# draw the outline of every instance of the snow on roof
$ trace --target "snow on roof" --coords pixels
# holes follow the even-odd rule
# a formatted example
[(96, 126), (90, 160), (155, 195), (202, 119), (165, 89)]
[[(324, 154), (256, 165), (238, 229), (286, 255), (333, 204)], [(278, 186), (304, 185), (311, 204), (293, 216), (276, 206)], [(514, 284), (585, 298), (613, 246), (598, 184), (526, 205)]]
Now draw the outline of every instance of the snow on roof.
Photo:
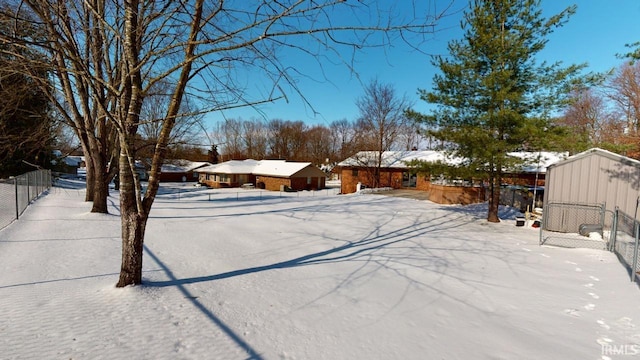
[[(463, 159), (447, 156), (445, 151), (425, 150), (423, 151), (386, 151), (382, 153), (382, 158), (381, 167), (388, 168), (408, 168), (407, 163), (414, 160), (426, 162), (435, 162), (440, 161), (452, 165), (460, 164)], [(508, 155), (520, 158), (526, 161), (525, 165), (520, 170), (524, 172), (538, 172), (545, 173), (547, 167), (568, 157), (568, 153), (564, 152), (513, 152)], [(338, 166), (374, 166), (377, 162), (378, 151), (361, 151), (355, 155), (339, 163)]]
[(250, 174), (268, 176), (286, 177), (291, 176), (305, 168), (312, 165), (310, 162), (289, 162), (285, 160), (258, 160), (249, 159), (245, 160), (233, 160), (201, 168), (199, 172), (207, 173), (230, 174)]
[(167, 173), (172, 172), (189, 172), (209, 164), (211, 163), (206, 162), (194, 162), (187, 160), (176, 160), (164, 163), (161, 168), (161, 172)]
[[(452, 164), (456, 163), (455, 159), (448, 158), (443, 151), (425, 150), (423, 151), (384, 151), (382, 154), (381, 166), (387, 168), (407, 168), (406, 163), (415, 160), (429, 162), (443, 161)], [(378, 151), (360, 151), (355, 155), (339, 163), (338, 166), (372, 166), (377, 163)]]
[(266, 175), (285, 177), (291, 176), (312, 164), (309, 162), (288, 162), (284, 160), (263, 160), (258, 162), (252, 173), (256, 175), (261, 175), (268, 176)]
[[(589, 156), (592, 154), (596, 154), (612, 159), (616, 161), (621, 161), (626, 163), (637, 168), (640, 168), (640, 161), (606, 150), (599, 148), (592, 148), (582, 152), (565, 158), (558, 162), (558, 165), (577, 160), (584, 157)], [(556, 166), (556, 163), (552, 164)]]
[(542, 151), (540, 152), (514, 152), (508, 153), (508, 155), (520, 158), (526, 162), (521, 168), (521, 172), (540, 173), (546, 173), (546, 168), (569, 157), (569, 152), (546, 152)]
[(230, 174), (251, 174), (258, 160), (248, 159), (246, 160), (232, 160), (221, 163), (211, 165), (200, 168), (199, 172), (207, 173)]

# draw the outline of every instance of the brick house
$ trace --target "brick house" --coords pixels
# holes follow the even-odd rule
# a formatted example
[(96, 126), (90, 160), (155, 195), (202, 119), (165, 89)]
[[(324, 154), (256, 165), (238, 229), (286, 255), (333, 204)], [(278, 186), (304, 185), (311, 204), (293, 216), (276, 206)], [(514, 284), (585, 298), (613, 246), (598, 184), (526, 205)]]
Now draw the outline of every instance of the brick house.
[(258, 160), (248, 159), (246, 160), (233, 160), (205, 167), (199, 169), (199, 182), (213, 188), (238, 187), (245, 185), (251, 185), (257, 188), (275, 191), (286, 190), (316, 190), (325, 188), (326, 174), (309, 162), (291, 162), (283, 160)]
[[(379, 187), (388, 187), (394, 189), (409, 189), (428, 192), (430, 200), (438, 203), (449, 204), (467, 204), (485, 201), (485, 187), (477, 181), (469, 180), (453, 180), (434, 179), (428, 174), (416, 174), (407, 163), (415, 160), (429, 162), (439, 161), (454, 164), (460, 160), (448, 158), (443, 151), (425, 150), (427, 151), (386, 151), (382, 153)], [(338, 164), (341, 180), (341, 194), (355, 193), (359, 188), (372, 186), (379, 154), (377, 151), (362, 151)], [(504, 177), (505, 183), (527, 186), (544, 186), (544, 174), (547, 166), (564, 158), (559, 153), (542, 153), (513, 153), (512, 156), (519, 157), (528, 161), (528, 165), (515, 170), (505, 172)]]
[(197, 169), (207, 166), (212, 164), (205, 162), (194, 162), (186, 160), (169, 160), (162, 165), (159, 177), (160, 182), (193, 182), (198, 181), (198, 176)]

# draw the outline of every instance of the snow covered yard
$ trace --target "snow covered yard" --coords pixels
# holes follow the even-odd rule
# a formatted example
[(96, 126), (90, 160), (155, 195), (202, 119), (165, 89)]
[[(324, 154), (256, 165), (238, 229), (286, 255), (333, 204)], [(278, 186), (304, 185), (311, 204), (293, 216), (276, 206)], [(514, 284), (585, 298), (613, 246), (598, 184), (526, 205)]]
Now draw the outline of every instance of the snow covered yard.
[(146, 232), (144, 286), (116, 289), (121, 247), (117, 197), (112, 197), (111, 215), (90, 214), (82, 189), (57, 187), (29, 207), (22, 218), (0, 232), (0, 359), (594, 359), (626, 359), (640, 354), (640, 292), (613, 254), (598, 250), (539, 247), (537, 230), (517, 226), (511, 218), (499, 224), (487, 224), (483, 206), (443, 206), (429, 202), (380, 195), (302, 196), (297, 197), (225, 195), (224, 191), (169, 184), (157, 198)]

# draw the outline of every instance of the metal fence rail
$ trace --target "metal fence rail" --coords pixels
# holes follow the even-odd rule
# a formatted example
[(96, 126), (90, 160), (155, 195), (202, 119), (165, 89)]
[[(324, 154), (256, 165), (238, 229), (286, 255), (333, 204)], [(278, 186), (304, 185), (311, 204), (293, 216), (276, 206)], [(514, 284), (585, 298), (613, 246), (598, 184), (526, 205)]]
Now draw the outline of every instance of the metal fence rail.
[(564, 247), (577, 248), (584, 248), (607, 249), (610, 235), (611, 219), (607, 219), (607, 214), (604, 204), (583, 204), (551, 203), (545, 205), (544, 209), (540, 234), (540, 245), (544, 244)]
[(52, 186), (51, 170), (37, 170), (4, 180), (0, 180), (0, 229), (4, 228), (20, 217), (31, 202)]

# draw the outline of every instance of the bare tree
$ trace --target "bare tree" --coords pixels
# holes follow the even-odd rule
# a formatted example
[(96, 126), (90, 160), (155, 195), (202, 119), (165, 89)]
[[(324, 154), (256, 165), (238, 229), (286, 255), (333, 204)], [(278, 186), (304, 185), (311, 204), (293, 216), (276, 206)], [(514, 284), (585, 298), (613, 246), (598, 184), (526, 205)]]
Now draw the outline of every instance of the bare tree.
[[(148, 93), (141, 109), (141, 119), (140, 128), (141, 144), (142, 148), (138, 147), (136, 151), (141, 157), (152, 156), (154, 147), (162, 129), (162, 123), (168, 107), (170, 98), (166, 88), (170, 88), (165, 81), (155, 83), (154, 87)], [(202, 126), (203, 117), (194, 101), (189, 97), (185, 97), (179, 114), (176, 118), (176, 122), (169, 141), (169, 146), (175, 150), (179, 147), (183, 149), (185, 145), (197, 143), (197, 139), (198, 133)]]
[(216, 129), (216, 142), (222, 144), (222, 153), (230, 159), (244, 159), (246, 156), (243, 141), (243, 128), (242, 123), (244, 122), (240, 119), (229, 118), (231, 119), (226, 119), (222, 122), (218, 123)]
[(262, 122), (258, 120), (246, 120), (242, 122), (244, 144), (247, 158), (262, 159), (267, 156), (267, 145), (268, 141), (266, 128)]
[[(227, 2), (153, 0), (127, 0), (123, 2), (99, 0), (56, 2), (41, 0), (23, 0), (22, 4), (29, 6), (47, 28), (47, 42), (24, 46), (39, 46), (48, 49), (59, 73), (59, 86), (69, 99), (82, 99), (70, 117), (77, 124), (79, 119), (86, 120), (79, 134), (88, 137), (86, 153), (96, 155), (93, 166), (100, 170), (105, 166), (108, 124), (117, 132), (119, 152), (120, 205), (122, 230), (122, 265), (117, 287), (142, 283), (142, 259), (144, 235), (150, 210), (158, 191), (160, 168), (165, 158), (172, 131), (180, 114), (185, 96), (194, 96), (207, 106), (202, 111), (214, 111), (234, 107), (251, 105), (284, 97), (284, 88), (305, 98), (297, 85), (295, 65), (287, 62), (288, 57), (278, 56), (283, 48), (317, 60), (320, 67), (325, 56), (343, 60), (344, 65), (353, 68), (353, 55), (366, 46), (388, 46), (391, 42), (408, 41), (417, 47), (424, 39), (423, 34), (431, 31), (440, 14), (428, 14), (429, 9), (420, 2), (415, 2), (414, 19), (399, 13), (393, 2), (386, 10), (384, 4), (374, 0), (353, 2), (340, 0), (316, 1), (292, 0), (283, 1)], [(151, 163), (148, 185), (143, 195), (135, 168), (135, 144), (142, 121), (141, 112), (151, 90), (159, 81), (168, 84), (169, 104), (163, 117)], [(237, 80), (238, 71), (257, 73), (271, 82), (271, 90), (263, 99), (249, 100), (244, 94), (244, 86)]]
[(373, 184), (370, 185), (376, 187), (380, 184), (380, 169), (382, 165), (383, 153), (385, 151), (391, 150), (397, 143), (398, 136), (410, 125), (410, 121), (405, 113), (411, 105), (405, 96), (399, 96), (392, 85), (381, 83), (377, 79), (370, 82), (364, 89), (364, 95), (357, 99), (356, 103), (360, 112), (360, 116), (357, 123), (359, 129), (364, 133), (368, 140), (369, 150), (373, 151), (376, 155), (375, 161), (370, 161), (373, 159), (365, 159), (365, 163), (372, 172), (372, 176)]
[(640, 130), (640, 62), (633, 63), (626, 63), (619, 67), (609, 81), (606, 87), (608, 96), (613, 102), (615, 107), (621, 118), (625, 120), (628, 134), (635, 136), (639, 134)]
[(570, 104), (565, 110), (563, 116), (559, 119), (558, 123), (571, 129), (573, 136), (572, 140), (575, 148), (583, 151), (585, 147), (592, 146), (598, 146), (603, 142), (604, 130), (611, 117), (608, 111), (605, 101), (601, 95), (597, 94), (595, 90), (591, 88), (574, 91), (571, 97)]
[(305, 144), (305, 134), (306, 128), (303, 122), (299, 121), (289, 121), (278, 119), (272, 119), (267, 124), (269, 135), (268, 142), (269, 152), (268, 156), (279, 159), (296, 160), (301, 160)]
[(355, 124), (345, 119), (341, 119), (332, 122), (329, 127), (331, 134), (330, 142), (331, 144), (331, 151), (332, 155), (330, 159), (331, 162), (336, 162), (347, 158), (355, 154), (360, 149), (359, 138), (360, 140), (359, 133), (355, 127)]
[(331, 152), (330, 142), (326, 140), (330, 139), (331, 131), (327, 128), (319, 124), (308, 129), (305, 133), (306, 145), (305, 156), (302, 160), (309, 161), (316, 165), (320, 165), (325, 163), (327, 159), (329, 159)]

